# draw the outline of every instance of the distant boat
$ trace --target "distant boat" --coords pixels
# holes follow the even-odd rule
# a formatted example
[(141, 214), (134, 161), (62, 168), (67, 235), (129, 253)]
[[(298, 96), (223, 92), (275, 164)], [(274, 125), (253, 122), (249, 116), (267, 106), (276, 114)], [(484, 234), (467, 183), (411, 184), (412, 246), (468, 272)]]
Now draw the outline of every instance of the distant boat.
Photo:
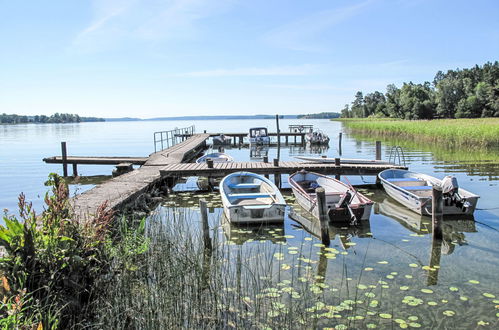
[(263, 127), (257, 127), (255, 128), (251, 128), (248, 135), (251, 144), (255, 145), (270, 144), (270, 136), (268, 136), (268, 132), (267, 128)]
[(227, 135), (221, 134), (212, 138), (213, 144), (214, 145), (230, 145), (231, 143), (231, 138), (226, 136)]
[(432, 186), (439, 185), (443, 187), (443, 196), (444, 202), (443, 211), (443, 215), (456, 215), (473, 214), (478, 200), (479, 196), (458, 187), (457, 180), (449, 176), (441, 180), (431, 176), (405, 170), (389, 169), (381, 172), (378, 176), (387, 194), (394, 199), (409, 209), (421, 215), (431, 215), (432, 211)]
[(319, 130), (315, 130), (310, 132), (305, 135), (305, 139), (306, 143), (313, 144), (324, 145), (328, 145), (330, 140), (330, 138), (323, 132)]
[[(389, 162), (380, 160), (357, 159), (347, 158), (342, 158), (341, 157), (340, 162), (346, 164), (381, 164), (379, 165), (389, 164)], [(309, 162), (322, 163), (333, 163), (335, 162), (335, 158), (327, 157), (322, 157), (302, 156), (297, 156), (293, 157), (295, 158)]]
[(212, 159), (214, 163), (221, 163), (232, 162), (235, 160), (229, 155), (224, 153), (218, 152), (214, 153), (212, 153), (204, 155), (200, 157), (196, 160), (196, 163), (202, 163), (206, 162), (207, 159)]
[(225, 214), (228, 220), (233, 223), (254, 223), (277, 222), (283, 222), (284, 218), (286, 203), (278, 188), (269, 180), (263, 176), (249, 172), (235, 172), (224, 177), (220, 183), (220, 192)]
[(352, 187), (336, 179), (317, 173), (302, 170), (289, 176), (289, 182), (298, 203), (307, 211), (319, 220), (319, 211), (315, 189), (322, 186), (325, 190), (326, 198), (326, 205), (330, 221), (335, 222), (349, 222), (353, 224), (359, 220), (367, 220), (369, 219), (373, 202)]

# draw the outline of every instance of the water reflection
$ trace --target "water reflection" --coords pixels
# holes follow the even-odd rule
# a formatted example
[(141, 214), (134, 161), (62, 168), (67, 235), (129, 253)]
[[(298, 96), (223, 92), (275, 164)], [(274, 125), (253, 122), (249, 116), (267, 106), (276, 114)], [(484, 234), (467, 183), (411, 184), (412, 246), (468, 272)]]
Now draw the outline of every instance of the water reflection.
[(258, 225), (252, 224), (253, 225), (233, 224), (228, 219), (223, 211), (221, 218), (222, 226), (226, 240), (231, 242), (237, 245), (241, 245), (245, 243), (250, 243), (254, 241), (258, 241), (263, 242), (267, 241), (273, 244), (280, 243), (286, 243), (285, 230), (284, 224), (262, 224)]

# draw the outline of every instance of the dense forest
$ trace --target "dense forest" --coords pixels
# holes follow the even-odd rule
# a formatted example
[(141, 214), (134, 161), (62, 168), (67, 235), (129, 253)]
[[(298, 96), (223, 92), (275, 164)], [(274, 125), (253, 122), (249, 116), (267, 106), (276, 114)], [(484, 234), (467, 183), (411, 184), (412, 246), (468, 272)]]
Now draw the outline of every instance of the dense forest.
[(91, 117), (80, 117), (79, 115), (75, 114), (56, 113), (50, 116), (42, 115), (28, 116), (24, 115), (8, 114), (2, 113), (4, 114), (0, 114), (0, 124), (9, 124), (32, 123), (73, 123), (86, 122), (105, 121), (101, 118)]
[(336, 112), (320, 112), (322, 113), (310, 114), (306, 114), (298, 115), (297, 118), (302, 119), (327, 119), (336, 118), (340, 117), (340, 114)]
[(406, 83), (400, 88), (392, 84), (388, 85), (385, 94), (378, 91), (364, 95), (360, 91), (356, 93), (354, 101), (341, 111), (341, 118), (364, 117), (374, 116), (409, 119), (460, 118), (495, 117), (499, 117), (499, 61), (492, 63), (488, 62), (481, 66), (477, 65), (470, 69), (450, 70), (445, 73), (439, 70), (432, 83), (426, 82), (422, 84)]

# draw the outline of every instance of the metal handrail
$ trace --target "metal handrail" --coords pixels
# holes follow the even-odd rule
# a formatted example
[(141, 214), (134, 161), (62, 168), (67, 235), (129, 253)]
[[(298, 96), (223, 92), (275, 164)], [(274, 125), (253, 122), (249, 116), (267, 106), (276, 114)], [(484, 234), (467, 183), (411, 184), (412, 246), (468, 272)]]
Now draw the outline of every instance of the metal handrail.
[(188, 127), (182, 128), (177, 128), (173, 130), (166, 131), (162, 131), (154, 132), (154, 152), (158, 152), (171, 147), (186, 139), (188, 136), (192, 136), (195, 132), (195, 126), (193, 125)]
[(392, 146), (392, 147), (390, 150), (388, 162), (392, 163), (392, 154), (393, 156), (393, 162), (395, 165), (395, 160), (398, 159), (398, 165), (402, 165), (402, 161), (404, 166), (406, 167), (406, 161), (404, 152), (401, 146)]

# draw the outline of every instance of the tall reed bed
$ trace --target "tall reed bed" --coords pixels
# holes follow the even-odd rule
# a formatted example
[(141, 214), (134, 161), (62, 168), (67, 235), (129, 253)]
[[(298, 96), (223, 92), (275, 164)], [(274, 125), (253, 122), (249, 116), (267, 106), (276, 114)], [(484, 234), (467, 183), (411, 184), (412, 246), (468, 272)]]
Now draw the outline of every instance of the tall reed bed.
[(422, 141), (438, 143), (445, 146), (464, 147), (475, 147), (486, 148), (499, 146), (499, 118), (460, 119), (422, 120), (411, 121), (407, 120), (374, 120), (369, 118), (367, 119), (353, 119), (341, 120), (351, 131), (395, 137), (415, 138)]
[[(231, 230), (231, 239), (225, 239), (229, 224), (218, 222), (221, 209), (216, 210), (212, 224), (213, 250), (204, 250), (197, 211), (192, 209), (164, 208), (148, 219), (147, 234), (149, 241), (149, 250), (136, 260), (136, 264), (112, 279), (98, 305), (100, 312), (96, 325), (103, 328), (164, 329), (182, 328), (187, 329), (217, 328), (280, 329), (313, 328), (329, 325), (340, 329), (359, 322), (376, 313), (368, 309), (376, 306), (369, 297), (362, 295), (362, 300), (357, 301), (357, 290), (355, 281), (349, 289), (345, 272), (343, 278), (335, 279), (339, 285), (334, 290), (339, 294), (331, 294), (332, 287), (325, 280), (328, 256), (333, 256), (340, 252), (333, 248), (321, 250), (321, 261), (316, 261), (316, 248), (307, 243), (295, 248), (294, 255), (287, 255), (286, 239), (281, 227), (271, 228), (276, 244), (271, 244), (263, 237), (243, 227)], [(250, 232), (252, 239), (242, 246), (235, 243)]]

